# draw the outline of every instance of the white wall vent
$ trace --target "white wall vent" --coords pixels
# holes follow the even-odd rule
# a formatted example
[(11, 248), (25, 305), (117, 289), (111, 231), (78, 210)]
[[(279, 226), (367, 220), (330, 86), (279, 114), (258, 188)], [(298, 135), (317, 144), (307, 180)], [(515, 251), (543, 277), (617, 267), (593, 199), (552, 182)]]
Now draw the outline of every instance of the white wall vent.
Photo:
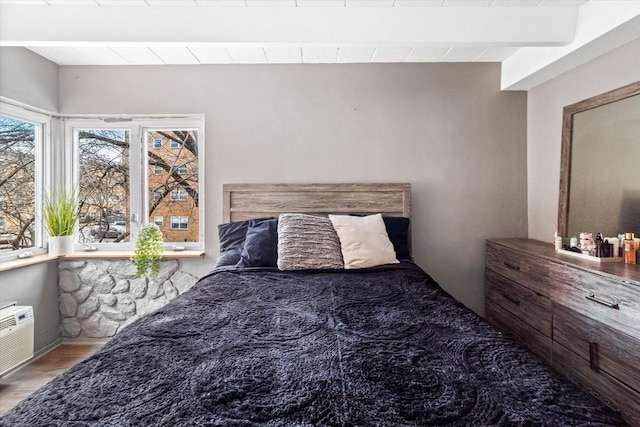
[(11, 369), (28, 360), (33, 357), (34, 339), (34, 318), (32, 306), (11, 306), (0, 309), (0, 375), (2, 375)]

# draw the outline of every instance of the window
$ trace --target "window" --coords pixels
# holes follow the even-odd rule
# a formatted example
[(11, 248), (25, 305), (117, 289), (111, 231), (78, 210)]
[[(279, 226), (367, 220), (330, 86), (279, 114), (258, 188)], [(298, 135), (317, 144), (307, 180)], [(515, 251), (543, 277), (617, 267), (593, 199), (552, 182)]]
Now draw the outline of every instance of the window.
[[(85, 243), (130, 242), (130, 231), (126, 222), (130, 208), (130, 146), (131, 132), (126, 129), (80, 128), (75, 130), (79, 161), (79, 184), (80, 214), (91, 220), (80, 222), (79, 231), (79, 241)], [(120, 223), (117, 227), (116, 222)]]
[(171, 192), (170, 199), (173, 201), (184, 201), (188, 200), (188, 196), (186, 191), (184, 190), (172, 190)]
[[(171, 149), (165, 149), (153, 152), (149, 149), (148, 161), (154, 164), (162, 164), (165, 171), (172, 171), (161, 176), (148, 176), (149, 192), (160, 191), (163, 195), (162, 200), (149, 200), (149, 221), (155, 216), (172, 217), (171, 223), (166, 227), (161, 227), (165, 241), (176, 242), (198, 242), (203, 231), (199, 222), (201, 198), (200, 183), (199, 175), (201, 156), (200, 130), (196, 128), (171, 127), (173, 128), (146, 128), (146, 141), (150, 141), (160, 138), (171, 141), (169, 145)], [(178, 222), (174, 222), (173, 217), (181, 218)]]
[[(100, 249), (110, 249), (117, 243), (124, 248), (131, 248), (141, 223), (156, 223), (162, 231), (164, 240), (167, 244), (178, 242), (188, 247), (199, 248), (203, 246), (204, 231), (200, 222), (202, 203), (202, 195), (199, 163), (202, 159), (202, 118), (177, 121), (165, 119), (134, 120), (121, 123), (109, 123), (93, 120), (77, 120), (69, 122), (68, 131), (73, 134), (76, 153), (76, 177), (81, 192), (80, 198), (85, 201), (80, 208), (86, 219), (82, 223), (81, 242), (96, 245)], [(165, 226), (164, 217), (171, 217), (171, 223)]]
[(0, 230), (4, 230), (4, 218), (0, 218)]
[(3, 103), (0, 107), (0, 157), (2, 164), (0, 171), (0, 213), (2, 233), (0, 237), (0, 259), (10, 259), (28, 250), (32, 251), (43, 246), (42, 227), (38, 225), (38, 212), (40, 204), (41, 192), (36, 190), (43, 187), (42, 151), (44, 146), (45, 127), (49, 125), (50, 119), (43, 115)]
[(174, 230), (188, 230), (188, 217), (182, 216), (172, 216), (171, 219), (171, 229)]

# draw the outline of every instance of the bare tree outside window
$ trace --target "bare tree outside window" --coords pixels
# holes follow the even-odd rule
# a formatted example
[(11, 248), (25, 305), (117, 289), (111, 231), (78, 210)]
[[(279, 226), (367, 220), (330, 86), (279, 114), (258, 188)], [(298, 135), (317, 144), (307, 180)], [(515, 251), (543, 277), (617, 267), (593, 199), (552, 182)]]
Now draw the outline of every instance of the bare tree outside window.
[[(156, 130), (147, 132), (147, 143), (149, 166), (148, 179), (149, 209), (148, 216), (151, 223), (156, 216), (177, 217), (185, 218), (179, 227), (174, 227), (170, 224), (160, 226), (165, 241), (174, 242), (196, 242), (199, 238), (198, 160), (198, 136), (195, 130)], [(163, 168), (164, 174), (155, 173), (156, 168)], [(163, 141), (158, 149), (158, 140)], [(187, 221), (191, 224), (187, 227)]]
[[(130, 131), (125, 129), (80, 129), (78, 142), (80, 162), (80, 242), (87, 243), (130, 242), (130, 190), (130, 178), (132, 171), (129, 164)], [(148, 161), (147, 172), (148, 187), (147, 194), (149, 208), (147, 214), (149, 221), (157, 223), (156, 218), (179, 216), (187, 218), (191, 225), (187, 228), (183, 226), (175, 229), (169, 224), (159, 225), (166, 242), (195, 242), (199, 240), (198, 211), (198, 149), (197, 132), (193, 130), (147, 130), (145, 137)]]
[(82, 243), (111, 242), (129, 242), (130, 232), (128, 221), (130, 193), (130, 168), (129, 161), (130, 131), (119, 129), (81, 129), (78, 133), (79, 162), (80, 166), (79, 181), (79, 202), (80, 213), (79, 238)]
[(0, 231), (0, 252), (6, 252), (33, 247), (35, 243), (35, 233), (36, 215), (35, 208), (36, 164), (35, 160), (36, 142), (36, 125), (20, 120), (0, 115), (0, 158), (1, 162), (0, 171), (0, 219), (4, 225)]
[[(81, 243), (113, 243), (130, 241), (131, 192), (143, 190), (131, 188), (131, 174), (146, 174), (146, 203), (148, 220), (159, 225), (166, 242), (198, 242), (200, 238), (199, 213), (199, 187), (198, 132), (193, 129), (163, 130), (146, 130), (144, 138), (147, 162), (146, 171), (130, 165), (130, 155), (132, 132), (128, 129), (75, 128), (79, 173), (79, 181), (77, 187), (80, 217), (78, 238)], [(36, 210), (36, 152), (40, 125), (11, 117), (0, 116), (0, 253), (35, 247), (38, 218)], [(180, 218), (177, 224), (170, 222), (171, 217)], [(132, 213), (140, 213), (135, 208)]]

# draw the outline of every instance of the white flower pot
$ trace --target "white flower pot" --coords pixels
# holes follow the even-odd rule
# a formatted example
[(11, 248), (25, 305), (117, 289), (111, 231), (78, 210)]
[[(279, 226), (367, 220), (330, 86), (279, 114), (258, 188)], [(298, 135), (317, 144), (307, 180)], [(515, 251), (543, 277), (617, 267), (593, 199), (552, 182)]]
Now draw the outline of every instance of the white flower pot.
[(69, 254), (74, 251), (74, 235), (68, 236), (49, 236), (49, 255), (54, 256), (61, 256)]

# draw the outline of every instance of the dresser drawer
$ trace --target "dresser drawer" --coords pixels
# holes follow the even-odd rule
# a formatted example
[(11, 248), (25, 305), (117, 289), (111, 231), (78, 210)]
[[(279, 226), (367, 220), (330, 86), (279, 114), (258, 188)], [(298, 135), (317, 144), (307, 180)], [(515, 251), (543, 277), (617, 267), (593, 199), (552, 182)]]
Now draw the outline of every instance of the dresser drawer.
[(555, 303), (562, 305), (596, 320), (635, 338), (640, 339), (640, 288), (632, 284), (625, 283), (573, 268), (560, 265), (556, 265), (552, 268), (551, 277), (556, 283), (551, 289), (551, 298)]
[(603, 324), (564, 307), (553, 304), (553, 337), (554, 341), (573, 352), (589, 363), (590, 368), (596, 373), (603, 371), (624, 383), (640, 393), (640, 341), (622, 333)]
[(549, 262), (542, 259), (524, 254), (489, 242), (487, 245), (487, 251), (486, 268), (530, 289), (544, 296), (549, 296)]
[(523, 321), (547, 337), (551, 337), (551, 302), (549, 298), (522, 286), (503, 277), (489, 270), (486, 270), (485, 280), (486, 294), (487, 298), (522, 321)]
[(490, 300), (486, 300), (486, 320), (498, 329), (527, 348), (532, 352), (540, 357), (547, 363), (551, 364), (551, 339), (517, 318)]
[(558, 343), (553, 342), (553, 365), (556, 369), (583, 389), (614, 409), (621, 412), (624, 419), (632, 426), (640, 426), (640, 394), (603, 371), (597, 373), (592, 370), (588, 362)]

